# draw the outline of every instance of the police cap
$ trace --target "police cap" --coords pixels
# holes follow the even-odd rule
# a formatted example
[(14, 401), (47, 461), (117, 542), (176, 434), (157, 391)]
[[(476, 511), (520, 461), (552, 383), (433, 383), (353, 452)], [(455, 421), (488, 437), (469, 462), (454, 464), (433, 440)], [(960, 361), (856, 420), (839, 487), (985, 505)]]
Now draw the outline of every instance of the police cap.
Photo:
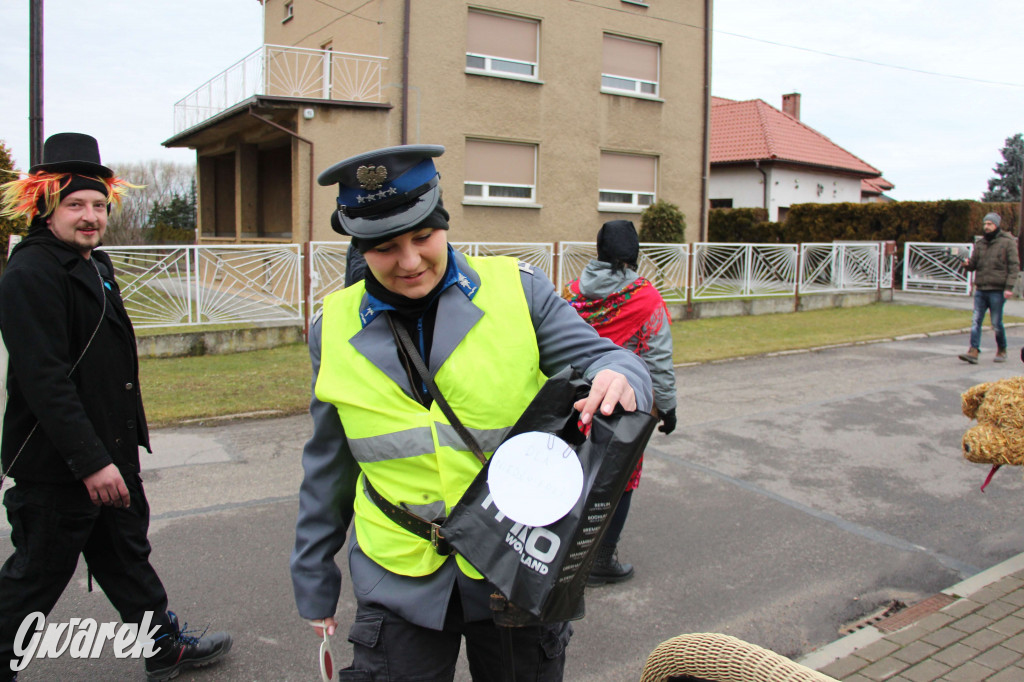
[(421, 222), (434, 211), (440, 197), (439, 176), (432, 159), (444, 153), (444, 147), (439, 145), (403, 145), (379, 149), (348, 158), (331, 166), (318, 176), (318, 182), (322, 187), (338, 183), (337, 213), (337, 226), (332, 219), (332, 226), (336, 230), (360, 239), (378, 240), (403, 233)]

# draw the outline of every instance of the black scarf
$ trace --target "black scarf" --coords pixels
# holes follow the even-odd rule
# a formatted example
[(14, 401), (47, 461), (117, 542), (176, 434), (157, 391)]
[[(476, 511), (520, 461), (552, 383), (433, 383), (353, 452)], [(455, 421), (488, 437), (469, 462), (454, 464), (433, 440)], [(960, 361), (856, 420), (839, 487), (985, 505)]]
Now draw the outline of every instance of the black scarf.
[[(433, 334), (435, 326), (438, 301), (453, 264), (453, 259), (449, 250), (447, 269), (436, 286), (425, 296), (414, 299), (392, 292), (384, 287), (374, 276), (368, 267), (365, 277), (366, 292), (386, 304), (394, 307), (393, 316), (396, 324), (402, 324), (416, 343), (421, 345), (420, 349), (425, 365), (429, 368)], [(420, 396), (420, 401), (429, 408), (433, 399), (425, 385), (418, 381), (412, 381)], [(403, 357), (404, 352), (396, 340), (397, 351), (404, 366), (409, 366)], [(418, 327), (422, 328), (422, 335)]]

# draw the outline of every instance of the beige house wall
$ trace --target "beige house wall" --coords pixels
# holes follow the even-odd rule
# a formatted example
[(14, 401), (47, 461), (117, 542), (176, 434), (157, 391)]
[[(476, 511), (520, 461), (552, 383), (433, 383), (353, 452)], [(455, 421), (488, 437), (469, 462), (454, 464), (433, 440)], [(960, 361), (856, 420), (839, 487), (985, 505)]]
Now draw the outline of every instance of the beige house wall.
[[(657, 198), (677, 204), (686, 216), (688, 241), (700, 236), (705, 135), (705, 3), (674, 0), (651, 0), (648, 7), (619, 0), (593, 0), (586, 3), (545, 0), (485, 0), (477, 3), (448, 0), (414, 0), (410, 3), (409, 94), (405, 137), (402, 130), (402, 56), (405, 0), (376, 0), (361, 8), (362, 0), (335, 0), (336, 10), (314, 0), (293, 0), (293, 18), (283, 22), (285, 0), (264, 0), (265, 43), (320, 49), (327, 42), (337, 52), (387, 56), (383, 94), (391, 109), (365, 109), (314, 104), (315, 114), (309, 121), (297, 114), (294, 130), (315, 145), (315, 175), (337, 161), (374, 148), (404, 143), (444, 144), (447, 152), (437, 160), (446, 207), (452, 216), (452, 241), (526, 241), (589, 240), (604, 221), (625, 217), (639, 224), (639, 213), (598, 211), (598, 174), (601, 151), (649, 155), (657, 157)], [(464, 150), (466, 138), (537, 144), (536, 207), (481, 206), (463, 203)], [(540, 22), (538, 83), (465, 73), (467, 12), (472, 8), (512, 14)], [(602, 42), (605, 32), (660, 43), (659, 100), (601, 93)], [(308, 217), (308, 146), (296, 140), (293, 144), (293, 197), (296, 241), (305, 236)], [(314, 239), (336, 239), (327, 222), (337, 192), (317, 185), (313, 189)]]

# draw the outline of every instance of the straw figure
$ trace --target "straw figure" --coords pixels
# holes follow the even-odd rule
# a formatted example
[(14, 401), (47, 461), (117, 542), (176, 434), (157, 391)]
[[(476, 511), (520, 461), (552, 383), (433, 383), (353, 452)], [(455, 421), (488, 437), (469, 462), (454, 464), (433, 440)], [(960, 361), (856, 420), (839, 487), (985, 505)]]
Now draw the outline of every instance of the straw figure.
[(963, 455), (968, 461), (993, 465), (981, 488), (982, 492), (1001, 465), (1024, 465), (1024, 377), (1013, 377), (993, 382), (983, 383), (970, 388), (961, 395), (963, 415), (977, 420), (977, 424), (966, 431), (962, 440)]

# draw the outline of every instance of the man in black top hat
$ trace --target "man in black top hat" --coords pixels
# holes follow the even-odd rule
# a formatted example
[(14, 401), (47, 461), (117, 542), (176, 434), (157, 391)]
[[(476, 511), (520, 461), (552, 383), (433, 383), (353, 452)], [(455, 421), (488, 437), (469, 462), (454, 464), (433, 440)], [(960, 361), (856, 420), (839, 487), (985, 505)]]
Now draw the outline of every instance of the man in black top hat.
[(14, 551), (0, 569), (0, 680), (14, 679), (28, 661), (18, 657), (20, 630), (30, 613), (49, 614), (72, 577), (80, 555), (125, 623), (150, 625), (155, 644), (144, 665), (149, 679), (163, 680), (176, 676), (181, 669), (211, 663), (229, 651), (233, 639), (225, 632), (197, 638), (187, 635), (169, 610), (165, 590), (149, 559), (149, 508), (140, 477), (139, 445), (150, 449), (147, 425), (140, 393), (135, 335), (120, 295), (109, 256), (96, 249), (104, 235), (109, 210), (131, 186), (101, 164), (96, 139), (79, 133), (61, 133), (46, 139), (42, 163), (32, 167), (27, 177), (0, 185), (0, 216), (29, 218), (29, 235), (15, 248), (0, 283), (0, 329), (10, 357), (7, 403), (0, 454), (0, 481), (9, 476), (17, 482), (4, 495)]

